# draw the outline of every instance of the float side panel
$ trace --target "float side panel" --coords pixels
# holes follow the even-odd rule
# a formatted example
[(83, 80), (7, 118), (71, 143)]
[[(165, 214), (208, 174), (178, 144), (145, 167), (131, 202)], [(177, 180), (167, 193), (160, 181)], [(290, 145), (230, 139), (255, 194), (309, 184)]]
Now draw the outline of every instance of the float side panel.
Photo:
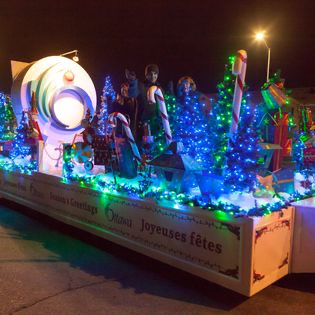
[(287, 209), (284, 209), (280, 212), (271, 214), (267, 217), (263, 217), (261, 220), (257, 219), (254, 227), (253, 240), (253, 258), (251, 281), (251, 295), (256, 293), (289, 273), (289, 265), (291, 257), (291, 246), (293, 231), (292, 220), (293, 208), (291, 207)]
[(295, 208), (295, 219), (294, 234), (291, 272), (296, 273), (315, 273), (315, 206), (314, 202), (309, 201), (309, 205), (299, 205), (299, 202), (296, 203)]
[(214, 219), (208, 212), (190, 210), (189, 212), (174, 210), (160, 206), (155, 203), (105, 194), (76, 185), (62, 184), (57, 177), (43, 176), (39, 173), (34, 176), (30, 176), (6, 172), (1, 172), (1, 191), (5, 197), (16, 201), (61, 221), (79, 228), (181, 269), (245, 295), (249, 296), (259, 291), (261, 286), (253, 285), (251, 281), (252, 275), (252, 269), (255, 262), (251, 256), (258, 254), (253, 245), (253, 220), (247, 217), (223, 221)]

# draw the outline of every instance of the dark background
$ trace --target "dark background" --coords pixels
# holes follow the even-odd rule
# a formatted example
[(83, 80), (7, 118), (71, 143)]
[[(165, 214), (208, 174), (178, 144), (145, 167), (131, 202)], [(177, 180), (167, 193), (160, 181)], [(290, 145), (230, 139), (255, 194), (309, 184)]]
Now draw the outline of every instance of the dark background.
[(271, 49), (271, 72), (282, 69), (282, 75), (286, 80), (286, 87), (304, 87), (315, 86), (315, 1), (223, 1), (177, 0), (159, 1), (129, 0), (113, 1), (109, 0), (69, 1), (0, 0), (0, 91), (10, 92), (11, 80), (10, 59), (29, 62), (53, 55), (57, 55), (75, 49), (79, 49), (80, 65), (92, 76), (99, 97), (107, 74), (111, 75), (116, 89), (124, 79), (124, 71), (126, 67), (136, 71), (139, 78), (143, 80), (145, 64), (156, 63), (160, 66), (160, 80), (164, 85), (172, 79), (175, 83), (182, 75), (190, 75), (195, 79), (198, 89), (207, 93), (216, 92), (216, 84), (223, 79), (224, 67), (229, 55), (240, 49), (248, 50), (248, 63), (246, 81), (252, 90), (257, 90), (264, 82), (266, 76), (267, 54), (266, 46), (253, 42), (254, 30), (265, 29), (268, 34), (267, 42)]

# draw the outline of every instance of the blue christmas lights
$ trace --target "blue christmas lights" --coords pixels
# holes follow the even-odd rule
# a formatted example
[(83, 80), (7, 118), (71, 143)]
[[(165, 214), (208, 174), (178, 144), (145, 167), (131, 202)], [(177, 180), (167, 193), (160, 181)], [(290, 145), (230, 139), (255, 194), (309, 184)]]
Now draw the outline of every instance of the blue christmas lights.
[(101, 101), (99, 115), (100, 116), (99, 121), (98, 133), (101, 135), (105, 135), (106, 131), (105, 129), (107, 118), (108, 120), (108, 113), (109, 107), (113, 102), (116, 98), (116, 93), (113, 87), (112, 82), (112, 81), (109, 75), (105, 79), (105, 84), (103, 90), (103, 94), (101, 98)]
[[(239, 127), (236, 134), (230, 139), (228, 134), (231, 123), (231, 113), (235, 79), (231, 72), (231, 66), (235, 60), (231, 57), (224, 76), (224, 81), (218, 85), (218, 93), (219, 99), (210, 116), (206, 117), (203, 112), (198, 93), (191, 91), (180, 98), (170, 95), (165, 95), (170, 120), (173, 131), (174, 140), (184, 143), (184, 152), (192, 156), (202, 166), (210, 172), (222, 175), (225, 185), (229, 187), (229, 191), (250, 192), (255, 190), (257, 169), (257, 143), (258, 142), (256, 112), (247, 102), (248, 94), (243, 96)], [(119, 194), (129, 198), (138, 198), (143, 199), (152, 198), (158, 202), (164, 200), (171, 201), (177, 207), (184, 205), (203, 208), (208, 211), (217, 211), (236, 216), (248, 215), (255, 216), (267, 215), (288, 206), (289, 202), (315, 196), (315, 190), (310, 189), (303, 195), (295, 193), (287, 200), (277, 195), (279, 202), (259, 207), (256, 206), (248, 211), (229, 203), (217, 202), (200, 195), (196, 196), (163, 189), (154, 185), (152, 180), (148, 177), (139, 177), (138, 184), (117, 183), (109, 176), (99, 177), (92, 175), (79, 175), (75, 173), (71, 146), (64, 147), (63, 181), (68, 183), (76, 182), (85, 187), (89, 187), (107, 194)], [(16, 170), (20, 172), (30, 174), (36, 170), (36, 161), (19, 165), (18, 160), (28, 160), (32, 153), (27, 137), (29, 127), (24, 113), (14, 141), (9, 163), (4, 159), (0, 160), (0, 167), (7, 170)], [(100, 112), (100, 131), (104, 134), (105, 121), (107, 120), (109, 104), (115, 100), (116, 96), (110, 77), (106, 77)], [(304, 163), (303, 151), (305, 147), (302, 134), (297, 134), (294, 148), (294, 154), (298, 172), (305, 174), (314, 174), (314, 170)], [(0, 93), (0, 107), (5, 101), (5, 97)], [(160, 152), (164, 148), (160, 143), (158, 147)], [(0, 119), (3, 119), (0, 112)]]
[(206, 169), (209, 169), (211, 160), (210, 157), (210, 151), (211, 143), (208, 124), (208, 118), (203, 114), (199, 100), (199, 93), (197, 92), (191, 91), (185, 94), (179, 99), (179, 103), (176, 109), (174, 125), (174, 139), (178, 142), (182, 142), (184, 146), (184, 150), (183, 153), (187, 153), (197, 161), (200, 165)]

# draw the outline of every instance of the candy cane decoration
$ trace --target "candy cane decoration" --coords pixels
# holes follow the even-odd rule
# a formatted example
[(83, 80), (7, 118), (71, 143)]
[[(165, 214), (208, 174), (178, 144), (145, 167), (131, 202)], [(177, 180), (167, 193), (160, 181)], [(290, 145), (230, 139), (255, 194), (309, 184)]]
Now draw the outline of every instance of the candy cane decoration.
[(122, 114), (118, 112), (113, 112), (115, 113), (111, 113), (108, 117), (108, 121), (109, 123), (112, 127), (116, 127), (115, 119), (118, 118), (120, 119), (122, 123), (127, 137), (132, 149), (134, 155), (138, 162), (142, 162), (138, 149), (133, 136), (128, 122), (125, 116)]
[(151, 86), (153, 87), (150, 87), (147, 93), (147, 97), (150, 102), (154, 103), (158, 102), (160, 115), (162, 120), (165, 135), (167, 144), (169, 144), (172, 142), (172, 138), (171, 131), (169, 123), (167, 111), (163, 95), (161, 89), (156, 86)]
[(234, 136), (232, 135), (237, 131), (239, 119), (240, 109), (242, 98), (245, 80), (246, 69), (247, 59), (247, 54), (245, 50), (239, 50), (236, 55), (232, 70), (232, 73), (237, 76), (236, 78), (234, 94), (233, 102), (232, 117), (232, 121), (230, 131), (230, 136)]

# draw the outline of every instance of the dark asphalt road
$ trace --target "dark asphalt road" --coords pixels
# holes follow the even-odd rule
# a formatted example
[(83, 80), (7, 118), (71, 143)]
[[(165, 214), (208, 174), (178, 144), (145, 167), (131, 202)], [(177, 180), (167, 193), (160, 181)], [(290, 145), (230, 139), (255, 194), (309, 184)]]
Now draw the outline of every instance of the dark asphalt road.
[(60, 315), (85, 314), (213, 314), (220, 313), (243, 314), (315, 314), (315, 274), (297, 274), (287, 276), (251, 298), (247, 298), (228, 290), (126, 249), (38, 215), (35, 216), (19, 206), (2, 201), (0, 208), (0, 314)]

